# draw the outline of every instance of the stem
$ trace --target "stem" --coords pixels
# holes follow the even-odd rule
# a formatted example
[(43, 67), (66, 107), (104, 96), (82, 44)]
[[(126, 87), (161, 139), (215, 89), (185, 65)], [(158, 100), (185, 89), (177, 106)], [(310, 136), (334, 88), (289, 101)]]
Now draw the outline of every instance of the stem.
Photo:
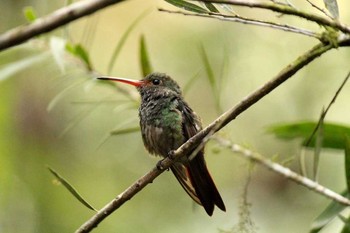
[(29, 39), (41, 34), (51, 31), (57, 28), (84, 16), (91, 14), (101, 9), (114, 4), (124, 1), (125, 0), (85, 0), (76, 2), (66, 7), (61, 8), (55, 11), (49, 15), (36, 20), (32, 23), (26, 26), (20, 26), (10, 30), (1, 35), (0, 36), (0, 51), (5, 49), (19, 44), (24, 42)]
[(265, 2), (258, 1), (236, 0), (202, 0), (198, 2), (216, 3), (225, 4), (255, 8), (267, 9), (272, 11), (277, 12), (288, 15), (298, 16), (305, 19), (316, 23), (322, 25), (331, 27), (339, 30), (345, 33), (350, 33), (350, 27), (339, 22), (335, 20), (333, 20), (314, 14), (298, 10), (288, 5), (275, 3), (271, 1), (263, 1)]

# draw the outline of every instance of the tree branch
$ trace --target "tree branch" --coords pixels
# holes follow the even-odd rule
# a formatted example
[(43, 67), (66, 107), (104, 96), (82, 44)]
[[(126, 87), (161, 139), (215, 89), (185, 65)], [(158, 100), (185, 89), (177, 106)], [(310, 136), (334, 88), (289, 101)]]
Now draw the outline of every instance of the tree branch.
[(297, 16), (324, 26), (328, 26), (341, 31), (348, 34), (350, 33), (350, 27), (335, 20), (333, 20), (314, 14), (298, 10), (288, 5), (276, 3), (271, 1), (258, 1), (236, 0), (192, 0), (194, 1), (212, 3), (216, 3), (225, 4), (255, 8), (267, 9), (276, 12), (288, 15), (292, 15)]
[(84, 16), (91, 14), (97, 11), (110, 5), (118, 3), (125, 0), (82, 0), (74, 3), (66, 7), (57, 10), (49, 15), (45, 17), (40, 18), (36, 20), (32, 23), (26, 26), (20, 26), (4, 33), (0, 37), (0, 51), (5, 49), (19, 44), (24, 42), (29, 39), (41, 34), (51, 31), (59, 27)]
[(252, 19), (244, 17), (237, 15), (226, 15), (224, 14), (211, 12), (207, 14), (199, 13), (191, 13), (180, 11), (176, 11), (168, 10), (160, 8), (159, 11), (163, 12), (179, 14), (182, 14), (186, 16), (194, 16), (208, 18), (212, 18), (224, 21), (237, 22), (245, 24), (247, 24), (259, 26), (268, 27), (275, 29), (296, 33), (312, 37), (319, 39), (321, 39), (320, 35), (312, 31), (305, 29), (299, 28), (284, 24), (281, 24), (273, 22), (254, 19)]
[[(89, 232), (108, 216), (143, 189), (146, 185), (150, 183), (166, 169), (170, 167), (173, 163), (175, 161), (183, 156), (188, 155), (194, 148), (203, 146), (209, 137), (214, 133), (222, 128), (237, 117), (241, 113), (250, 107), (284, 82), (306, 65), (324, 53), (333, 48), (333, 44), (324, 44), (320, 43), (288, 65), (274, 78), (243, 99), (242, 101), (219, 117), (207, 127), (199, 132), (187, 141), (175, 151), (171, 153), (173, 159), (166, 158), (159, 162), (159, 165), (146, 174), (138, 180), (99, 211), (89, 220), (82, 225), (75, 233)], [(339, 41), (338, 42), (340, 46), (350, 44), (350, 39)], [(160, 167), (164, 170), (159, 170), (157, 167)]]
[(317, 6), (316, 4), (312, 3), (312, 1), (308, 0), (306, 0), (310, 5), (324, 14), (328, 17), (328, 18), (333, 19), (332, 16), (331, 16), (323, 9)]
[(231, 143), (230, 141), (217, 137), (215, 139), (221, 146), (229, 148), (232, 151), (240, 154), (256, 163), (260, 164), (273, 171), (285, 177), (318, 193), (335, 201), (344, 205), (350, 206), (350, 200), (335, 192), (329, 189), (306, 177), (300, 175), (285, 167), (266, 158), (257, 153), (244, 148), (239, 145)]
[[(150, 183), (164, 171), (159, 169), (156, 167), (139, 179), (129, 187), (122, 193), (106, 205), (100, 210), (91, 218), (80, 227), (75, 233), (84, 233), (89, 232), (98, 226), (98, 224), (104, 220), (108, 216), (121, 206), (127, 201), (129, 200), (146, 186)], [(173, 162), (171, 159), (167, 158), (162, 161), (162, 165), (165, 169), (170, 167)]]

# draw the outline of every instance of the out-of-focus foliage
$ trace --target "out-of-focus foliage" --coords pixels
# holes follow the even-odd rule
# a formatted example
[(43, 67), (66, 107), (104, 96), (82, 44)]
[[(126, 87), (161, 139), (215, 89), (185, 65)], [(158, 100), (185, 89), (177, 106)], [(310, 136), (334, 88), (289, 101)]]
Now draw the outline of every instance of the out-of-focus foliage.
[[(312, 147), (312, 148), (316, 146), (317, 137), (313, 137), (310, 141), (310, 143), (307, 143), (314, 130), (317, 125), (317, 122), (298, 122), (296, 123), (291, 123), (271, 126), (268, 130), (269, 132), (274, 134), (278, 138), (286, 140), (301, 139), (302, 141), (302, 145), (308, 147)], [(350, 129), (348, 126), (331, 123), (323, 123), (323, 134), (322, 147), (326, 148), (339, 149), (344, 150), (346, 145), (345, 136), (350, 134)]]
[(324, 0), (325, 7), (326, 7), (329, 12), (330, 12), (333, 17), (337, 19), (338, 17), (339, 19), (339, 12), (338, 5), (336, 0)]
[[(335, 218), (338, 217), (341, 212), (346, 208), (345, 206), (335, 202), (331, 202), (327, 207), (313, 222), (311, 228), (310, 233), (315, 233), (319, 232), (331, 221)], [(350, 197), (348, 190), (341, 193), (343, 196)]]
[[(217, 103), (213, 93), (213, 85), (205, 74), (209, 66), (203, 62), (203, 54), (198, 48), (202, 45), (217, 85), (215, 90), (220, 97), (220, 107), (226, 111), (252, 91), (275, 76), (282, 68), (316, 43), (313, 39), (270, 29), (197, 18), (159, 12), (158, 8), (179, 9), (162, 1), (148, 1), (136, 0), (117, 5), (22, 45), (0, 53), (0, 210), (0, 232), (72, 232), (93, 214), (61, 185), (57, 184), (46, 168), (47, 164), (56, 169), (73, 184), (79, 193), (98, 209), (114, 198), (155, 165), (157, 160), (146, 155), (140, 135), (137, 131), (138, 119), (136, 101), (132, 102), (124, 93), (117, 91), (114, 85), (95, 81), (95, 72), (123, 77), (141, 78), (140, 63), (140, 36), (143, 35), (148, 62), (141, 62), (144, 74), (148, 63), (153, 65), (151, 70), (168, 73), (183, 87), (186, 99), (206, 125), (217, 117)], [(206, 146), (206, 161), (228, 208), (226, 213), (216, 211), (210, 219), (201, 208), (195, 207), (171, 174), (166, 173), (102, 223), (94, 232), (174, 232), (229, 232), (237, 223), (242, 190), (245, 184), (246, 161), (224, 151), (217, 152), (214, 142)], [(299, 143), (284, 143), (265, 133), (265, 127), (278, 122), (292, 122), (310, 119), (309, 124), (318, 120), (320, 111), (334, 94), (339, 82), (348, 71), (349, 52), (339, 49), (324, 56), (299, 72), (287, 82), (232, 122), (221, 134), (237, 143), (248, 144), (265, 156), (279, 154), (281, 160), (298, 155)], [(247, 202), (251, 203), (251, 219), (260, 232), (308, 232), (313, 219), (321, 213), (327, 204), (327, 200), (268, 171), (256, 168), (252, 173)], [(27, 21), (21, 10), (30, 5), (38, 18), (59, 7), (60, 1), (17, 1), (1, 0), (0, 30), (4, 31)], [(339, 151), (321, 151), (319, 182), (334, 190), (345, 190), (344, 160)], [(349, 122), (349, 87), (346, 86), (325, 121), (337, 122), (343, 129)], [(292, 134), (288, 127), (278, 132), (283, 136), (305, 138), (312, 126), (306, 124)], [(206, 12), (230, 8), (220, 5), (187, 6), (188, 10)], [(349, 22), (349, 1), (338, 1), (341, 21)], [(281, 15), (282, 22), (308, 27), (305, 22)], [(337, 126), (330, 128), (333, 139), (330, 143), (333, 147), (345, 145), (336, 138)], [(315, 11), (306, 1), (292, 1), (299, 8)], [(339, 225), (340, 220), (334, 220), (322, 231), (333, 232)], [(238, 8), (233, 10), (248, 16), (259, 17), (253, 12)], [(324, 124), (323, 146), (328, 145), (328, 128)], [(339, 208), (331, 215), (327, 211), (327, 220), (333, 219)], [(128, 94), (137, 95), (137, 91), (129, 87)], [(297, 163), (290, 163), (291, 168), (297, 170)], [(175, 5), (184, 1), (168, 1)], [(266, 13), (269, 18), (276, 15)], [(315, 24), (312, 29), (319, 30)]]

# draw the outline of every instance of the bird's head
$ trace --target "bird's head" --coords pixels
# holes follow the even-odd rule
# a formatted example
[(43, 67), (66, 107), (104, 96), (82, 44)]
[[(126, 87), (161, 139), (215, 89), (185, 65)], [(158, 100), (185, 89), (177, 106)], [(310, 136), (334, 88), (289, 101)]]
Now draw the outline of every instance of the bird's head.
[(178, 84), (169, 76), (163, 73), (151, 73), (144, 78), (140, 80), (136, 80), (123, 78), (113, 77), (108, 77), (104, 76), (102, 77), (98, 77), (98, 79), (103, 80), (107, 80), (120, 82), (135, 86), (138, 90), (141, 93), (145, 91), (151, 90), (158, 91), (167, 91), (171, 90), (177, 94), (181, 95), (181, 90)]

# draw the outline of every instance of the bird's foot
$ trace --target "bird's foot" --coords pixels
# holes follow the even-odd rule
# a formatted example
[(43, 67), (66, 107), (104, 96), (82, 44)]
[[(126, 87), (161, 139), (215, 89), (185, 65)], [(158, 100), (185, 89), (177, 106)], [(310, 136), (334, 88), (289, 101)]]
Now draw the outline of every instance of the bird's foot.
[[(158, 170), (162, 171), (167, 169), (168, 171), (169, 169), (170, 168), (165, 168), (163, 165), (163, 163), (166, 158), (163, 159), (159, 161), (158, 161), (156, 166)], [(173, 150), (168, 153), (168, 157), (167, 158), (173, 161), (175, 160), (175, 151)]]
[(163, 159), (159, 161), (158, 161), (156, 165), (156, 168), (161, 171), (165, 170), (164, 165), (163, 167), (163, 163), (164, 159)]
[(168, 158), (172, 160), (175, 160), (175, 152), (176, 151), (172, 150), (168, 153)]

